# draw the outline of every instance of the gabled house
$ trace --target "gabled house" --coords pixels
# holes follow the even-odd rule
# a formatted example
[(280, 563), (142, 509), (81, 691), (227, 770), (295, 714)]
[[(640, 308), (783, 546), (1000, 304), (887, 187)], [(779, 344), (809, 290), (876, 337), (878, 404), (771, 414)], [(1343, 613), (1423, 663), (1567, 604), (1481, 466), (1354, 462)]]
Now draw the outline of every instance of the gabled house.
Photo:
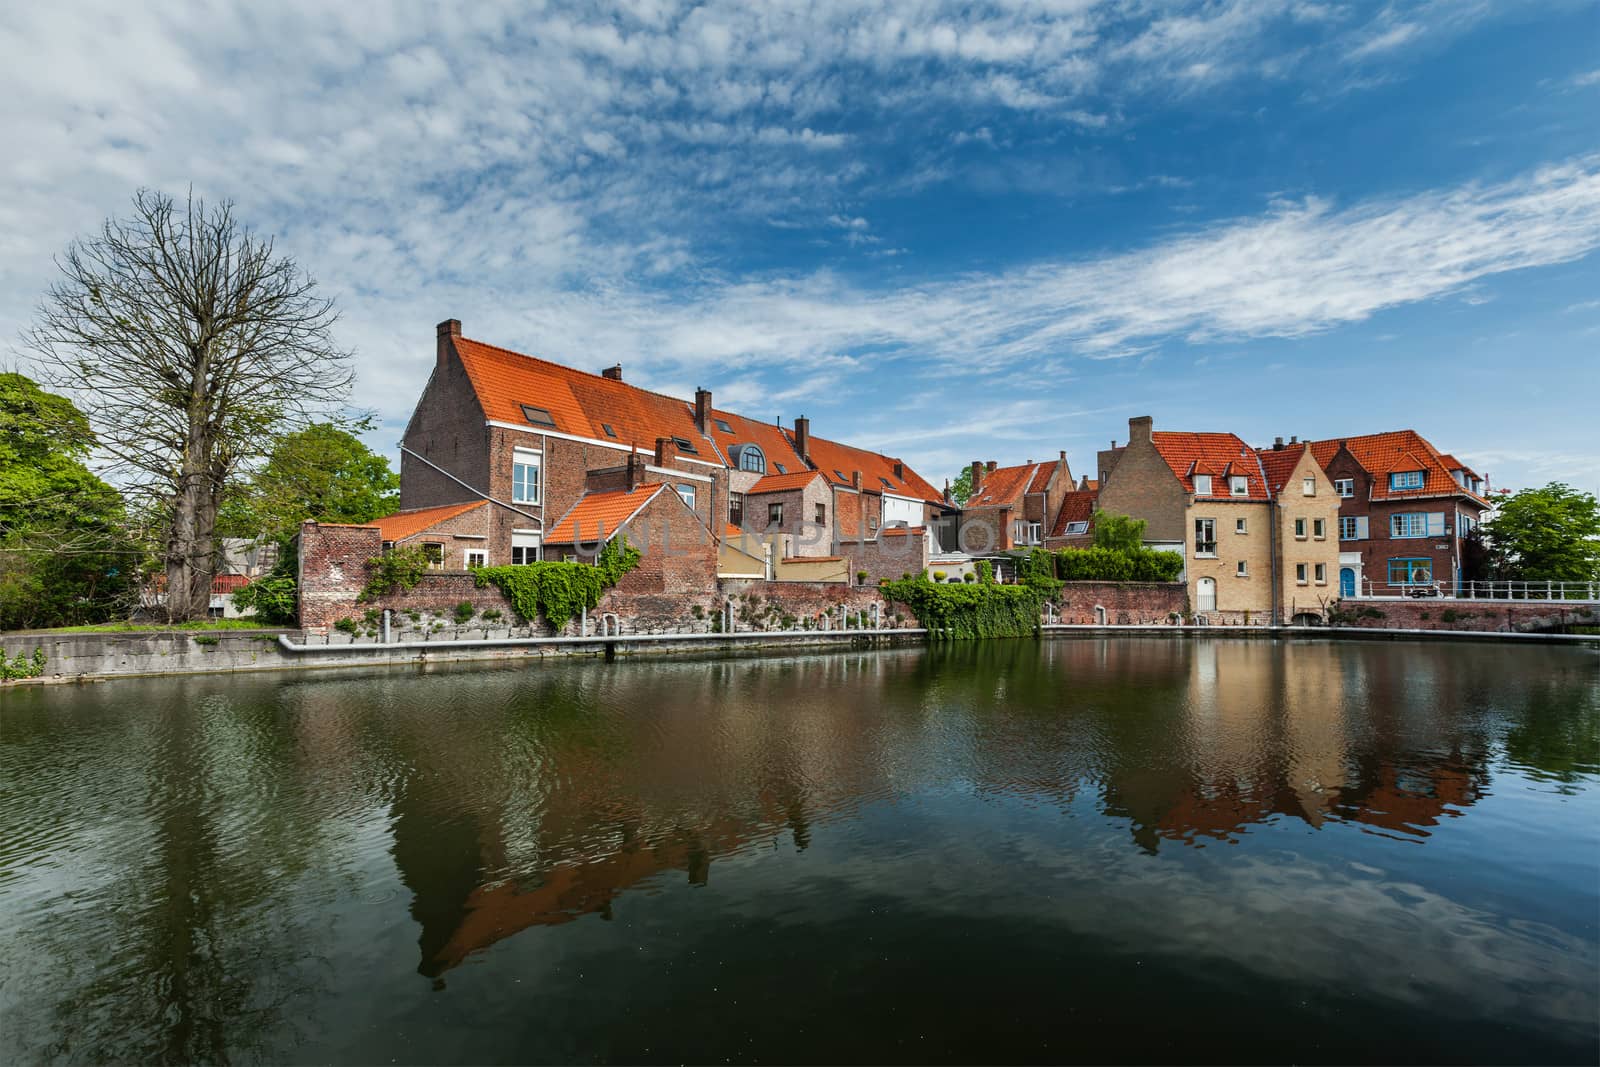
[(978, 555), (1043, 544), (1065, 497), (1074, 486), (1064, 450), (1055, 461), (1037, 463), (1031, 460), (1021, 465), (1001, 468), (993, 460), (986, 463), (974, 461), (971, 466), (971, 491), (961, 511), (958, 545), (963, 552)]
[(1333, 485), (1304, 442), (1293, 441), (1286, 445), (1280, 436), (1271, 447), (1257, 450), (1273, 504), (1274, 535), (1271, 546), (1275, 557), (1273, 571), (1277, 578), (1277, 613), (1279, 622), (1321, 624), (1338, 595), (1337, 584), (1338, 547), (1337, 538), (1338, 501)]
[(1462, 577), (1464, 542), (1489, 507), (1487, 481), (1452, 455), (1441, 453), (1415, 430), (1404, 430), (1310, 442), (1311, 451), (1332, 481), (1340, 502), (1338, 530), (1340, 552), (1338, 581), (1340, 596), (1403, 595), (1416, 589), (1453, 591)]
[(1079, 488), (1066, 493), (1049, 534), (1045, 537), (1045, 547), (1052, 550), (1066, 547), (1079, 548), (1089, 547), (1093, 544), (1094, 514), (1099, 490)]

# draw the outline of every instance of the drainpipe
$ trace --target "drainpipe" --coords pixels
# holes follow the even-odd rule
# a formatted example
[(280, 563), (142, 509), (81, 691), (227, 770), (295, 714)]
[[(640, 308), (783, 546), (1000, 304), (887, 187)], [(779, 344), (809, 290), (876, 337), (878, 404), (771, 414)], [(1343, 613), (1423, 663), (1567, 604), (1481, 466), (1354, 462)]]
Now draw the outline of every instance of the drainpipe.
[(1275, 626), (1280, 625), (1280, 597), (1281, 591), (1278, 578), (1278, 526), (1280, 505), (1278, 500), (1272, 497), (1269, 492), (1269, 557), (1271, 625)]

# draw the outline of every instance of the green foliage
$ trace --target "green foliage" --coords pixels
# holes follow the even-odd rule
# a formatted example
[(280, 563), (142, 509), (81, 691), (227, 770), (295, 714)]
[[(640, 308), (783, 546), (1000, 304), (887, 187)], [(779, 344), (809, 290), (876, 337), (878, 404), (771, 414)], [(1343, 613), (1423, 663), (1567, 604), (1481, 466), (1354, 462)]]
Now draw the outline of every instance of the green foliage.
[(963, 506), (972, 495), (971, 466), (963, 468), (956, 478), (951, 482), (951, 491), (954, 502), (959, 506)]
[(976, 580), (988, 585), (994, 581), (993, 566), (992, 561), (985, 559), (979, 559), (975, 564)]
[(1143, 548), (1143, 539), (1147, 524), (1145, 520), (1135, 519), (1128, 516), (1110, 512), (1097, 512), (1094, 519), (1093, 547), (1126, 552), (1134, 552)]
[(1183, 567), (1183, 557), (1177, 553), (1138, 547), (1130, 550), (1105, 548), (1097, 545), (1086, 549), (1064, 548), (1055, 553), (1057, 573), (1066, 581), (1116, 581), (1171, 582), (1176, 580)]
[(504, 614), (498, 609), (493, 607), (481, 611), (481, 618), (486, 621), (493, 622), (500, 620)]
[(942, 571), (936, 571), (931, 574), (932, 581), (940, 583), (947, 581), (948, 575)]
[(963, 583), (969, 583), (976, 584), (979, 580), (978, 576), (971, 572), (963, 574), (962, 579)]
[(347, 617), (337, 620), (334, 624), (334, 628), (355, 637), (360, 631), (360, 626), (354, 619)]
[(1045, 588), (1052, 592), (1058, 591), (1063, 583), (1056, 577), (1056, 563), (1054, 555), (1047, 550), (1040, 548), (1032, 548), (1023, 553), (1015, 554), (1020, 579), (1026, 584), (1030, 584)]
[(595, 608), (604, 592), (637, 566), (642, 554), (622, 537), (616, 537), (604, 546), (594, 563), (542, 561), (532, 563), (479, 569), (472, 573), (479, 588), (494, 586), (504, 593), (520, 617), (531, 622), (542, 616), (552, 628), (559, 630), (581, 611)]
[(865, 585), (869, 576), (869, 572), (865, 570), (858, 570), (856, 573), (858, 585)]
[[(387, 458), (370, 451), (353, 433), (325, 421), (279, 438), (265, 464), (249, 480), (226, 494), (218, 517), (219, 529), (230, 536), (289, 536), (307, 519), (340, 523), (365, 523), (393, 512), (399, 504), (399, 476), (390, 470)], [(358, 423), (351, 428), (362, 430), (366, 424)]]
[(193, 637), (194, 643), (203, 647), (214, 647), (218, 645), (220, 641), (218, 637), (206, 635), (197, 635)]
[(399, 547), (367, 561), (369, 578), (359, 599), (370, 600), (414, 588), (429, 569), (430, 560), (424, 547), (420, 545)]
[(1048, 590), (1029, 584), (1007, 585), (980, 582), (940, 584), (925, 576), (888, 583), (884, 588), (885, 596), (894, 602), (906, 604), (933, 637), (945, 639), (970, 639), (1030, 636), (1037, 630), (1043, 603), (1049, 594)]
[(472, 619), (476, 613), (475, 605), (470, 601), (462, 601), (455, 606), (454, 613), (455, 618), (458, 624), (464, 624)]
[(1562, 483), (1552, 483), (1540, 489), (1524, 489), (1500, 503), (1496, 516), (1481, 527), (1489, 548), (1492, 569), (1496, 578), (1521, 581), (1557, 581), (1586, 582), (1600, 579), (1600, 503), (1593, 494), (1577, 491)]
[(43, 673), (47, 660), (42, 648), (37, 647), (30, 658), (19, 651), (14, 660), (8, 662), (4, 650), (0, 648), (0, 681), (6, 681), (39, 677)]

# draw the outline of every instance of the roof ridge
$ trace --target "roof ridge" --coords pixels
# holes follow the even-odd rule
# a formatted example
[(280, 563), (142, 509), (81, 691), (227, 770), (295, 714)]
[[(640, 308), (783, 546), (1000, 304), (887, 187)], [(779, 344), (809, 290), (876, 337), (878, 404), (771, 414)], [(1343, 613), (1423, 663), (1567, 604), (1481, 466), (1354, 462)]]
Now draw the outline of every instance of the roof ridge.
[(577, 374), (622, 386), (663, 399), (684, 404), (687, 410), (693, 411), (693, 403), (681, 397), (656, 391), (619, 378), (609, 378), (602, 374), (591, 372), (552, 360), (470, 338), (462, 336), (457, 339), (520, 358), (532, 360), (569, 373)]

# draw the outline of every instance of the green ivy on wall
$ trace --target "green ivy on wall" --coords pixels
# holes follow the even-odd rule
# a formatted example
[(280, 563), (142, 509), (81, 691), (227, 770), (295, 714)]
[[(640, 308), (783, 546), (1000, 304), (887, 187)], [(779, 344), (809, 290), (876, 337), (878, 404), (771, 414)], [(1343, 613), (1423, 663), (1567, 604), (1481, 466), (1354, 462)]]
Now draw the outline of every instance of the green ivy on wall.
[(582, 611), (595, 608), (604, 592), (637, 566), (641, 558), (641, 552), (629, 545), (624, 537), (616, 537), (604, 546), (594, 563), (542, 561), (526, 564), (477, 569), (474, 574), (477, 587), (498, 587), (524, 621), (533, 621), (542, 616), (557, 631)]
[(424, 547), (420, 545), (398, 547), (379, 556), (368, 559), (369, 578), (358, 600), (367, 601), (415, 587), (429, 570), (431, 561)]
[(5, 681), (38, 677), (43, 674), (47, 659), (42, 647), (37, 647), (30, 658), (19, 652), (13, 661), (8, 662), (4, 650), (0, 648), (0, 681)]
[(1056, 571), (1060, 578), (1070, 581), (1116, 581), (1173, 582), (1183, 570), (1184, 559), (1179, 553), (1142, 548), (1118, 548), (1092, 547), (1083, 549), (1065, 548), (1055, 553)]
[(1034, 584), (1001, 585), (990, 582), (960, 583), (936, 583), (924, 574), (913, 578), (885, 582), (880, 587), (886, 599), (907, 605), (933, 638), (954, 640), (1030, 636), (1037, 630), (1044, 601), (1054, 592), (1051, 588)]

